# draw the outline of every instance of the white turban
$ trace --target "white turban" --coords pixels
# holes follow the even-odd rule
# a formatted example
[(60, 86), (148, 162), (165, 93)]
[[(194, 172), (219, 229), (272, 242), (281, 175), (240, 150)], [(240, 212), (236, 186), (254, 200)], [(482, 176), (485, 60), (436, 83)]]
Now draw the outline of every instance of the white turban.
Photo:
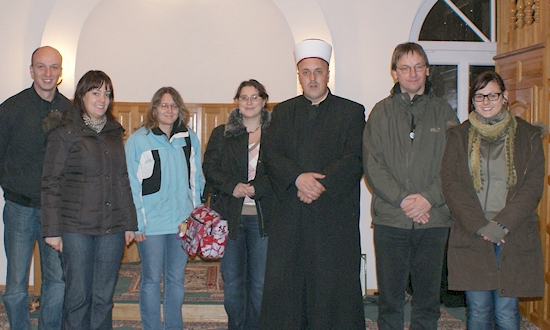
[(330, 63), (331, 54), (332, 50), (332, 46), (328, 43), (322, 40), (318, 39), (307, 39), (302, 41), (295, 45), (295, 53), (296, 65), (302, 60), (306, 58), (318, 58), (322, 59), (328, 63)]

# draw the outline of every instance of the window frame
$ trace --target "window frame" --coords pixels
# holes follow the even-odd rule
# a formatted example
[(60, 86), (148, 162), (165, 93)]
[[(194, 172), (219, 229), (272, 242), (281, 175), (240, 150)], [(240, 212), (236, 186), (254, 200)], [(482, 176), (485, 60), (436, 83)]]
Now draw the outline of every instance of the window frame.
[[(457, 116), (461, 122), (467, 119), (468, 115), (468, 102), (470, 66), (495, 66), (493, 58), (497, 53), (497, 46), (495, 38), (496, 34), (496, 0), (491, 0), (491, 35), (487, 41), (479, 42), (447, 41), (419, 41), (420, 31), (427, 16), (435, 4), (439, 1), (443, 1), (452, 8), (456, 13), (456, 7), (448, 4), (453, 2), (450, 0), (424, 0), (421, 4), (413, 21), (409, 37), (409, 41), (417, 43), (423, 47), (427, 54), (431, 65), (457, 65)], [(472, 22), (466, 22), (469, 26)]]

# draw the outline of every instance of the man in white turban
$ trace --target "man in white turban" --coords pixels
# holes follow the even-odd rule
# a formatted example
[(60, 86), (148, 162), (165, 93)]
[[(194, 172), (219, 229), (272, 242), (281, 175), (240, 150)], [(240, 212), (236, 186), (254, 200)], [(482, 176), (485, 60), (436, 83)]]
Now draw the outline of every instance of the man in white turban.
[(260, 322), (260, 329), (365, 329), (364, 311), (359, 278), (360, 270), (359, 208), (360, 182), (362, 175), (362, 134), (365, 123), (364, 107), (358, 103), (333, 95), (327, 87), (329, 80), (329, 65), (332, 47), (323, 40), (309, 39), (296, 44), (295, 53), (299, 80), (304, 94), (283, 102), (274, 107), (271, 123), (262, 149), (264, 162), (277, 197), (282, 204), (275, 218), (270, 220), (266, 274)]

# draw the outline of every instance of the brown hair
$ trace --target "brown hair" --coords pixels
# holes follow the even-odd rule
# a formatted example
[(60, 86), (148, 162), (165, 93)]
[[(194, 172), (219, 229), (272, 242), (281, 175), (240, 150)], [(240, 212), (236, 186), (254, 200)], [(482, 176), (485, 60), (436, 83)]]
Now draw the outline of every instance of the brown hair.
[(429, 66), (429, 63), (427, 55), (424, 50), (419, 44), (411, 42), (407, 42), (398, 45), (395, 49), (392, 56), (391, 65), (391, 70), (396, 72), (397, 68), (397, 63), (404, 55), (409, 54), (416, 53), (421, 56), (424, 60), (426, 65)]
[(98, 89), (105, 85), (105, 89), (110, 92), (109, 97), (109, 103), (105, 114), (109, 120), (116, 120), (112, 113), (112, 106), (113, 108), (114, 95), (113, 86), (110, 77), (102, 71), (96, 70), (90, 70), (82, 76), (77, 85), (73, 102), (73, 104), (76, 108), (80, 110), (81, 114), (87, 113), (85, 107), (83, 98), (86, 93), (93, 89)]
[(254, 79), (249, 79), (249, 80), (241, 82), (238, 88), (234, 98), (235, 101), (238, 101), (242, 88), (245, 87), (249, 86), (253, 87), (258, 91), (258, 95), (266, 102), (265, 107), (266, 109), (267, 107), (267, 102), (269, 97), (264, 86), (261, 83)]
[[(504, 82), (501, 76), (497, 73), (493, 71), (485, 71), (478, 76), (472, 83), (472, 86), (470, 87), (470, 91), (469, 95), (470, 99), (470, 105), (469, 112), (475, 111), (475, 107), (473, 101), (474, 96), (477, 91), (484, 88), (492, 81), (496, 82), (499, 86), (501, 90), (501, 93), (505, 93), (506, 89)], [(505, 101), (504, 94), (501, 95)]]
[(156, 107), (159, 106), (162, 98), (166, 94), (170, 94), (178, 108), (178, 117), (177, 121), (178, 125), (185, 124), (186, 126), (190, 116), (189, 110), (186, 107), (182, 98), (178, 91), (171, 87), (163, 87), (156, 91), (152, 98), (151, 102), (146, 111), (143, 126), (147, 129), (148, 133), (152, 128), (155, 128), (159, 126)]

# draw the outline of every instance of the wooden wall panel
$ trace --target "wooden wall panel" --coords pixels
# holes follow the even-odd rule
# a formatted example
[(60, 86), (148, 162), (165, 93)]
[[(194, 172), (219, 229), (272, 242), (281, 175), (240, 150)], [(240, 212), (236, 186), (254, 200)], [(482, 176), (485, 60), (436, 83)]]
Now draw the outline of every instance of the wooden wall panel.
[[(533, 123), (540, 122), (546, 125), (550, 125), (550, 43), (550, 1), (529, 0), (504, 0), (497, 3), (497, 55), (495, 59), (498, 70), (506, 79), (506, 86), (514, 92), (511, 99), (514, 112), (521, 112), (521, 116)], [(522, 314), (542, 329), (550, 329), (550, 227), (549, 223), (550, 209), (550, 176), (547, 180), (541, 201), (538, 207), (539, 225), (543, 247), (543, 253), (545, 272), (545, 293), (542, 299), (531, 301), (523, 301), (520, 305)], [(550, 173), (548, 158), (550, 147), (548, 136), (543, 139), (546, 159), (546, 174)]]

